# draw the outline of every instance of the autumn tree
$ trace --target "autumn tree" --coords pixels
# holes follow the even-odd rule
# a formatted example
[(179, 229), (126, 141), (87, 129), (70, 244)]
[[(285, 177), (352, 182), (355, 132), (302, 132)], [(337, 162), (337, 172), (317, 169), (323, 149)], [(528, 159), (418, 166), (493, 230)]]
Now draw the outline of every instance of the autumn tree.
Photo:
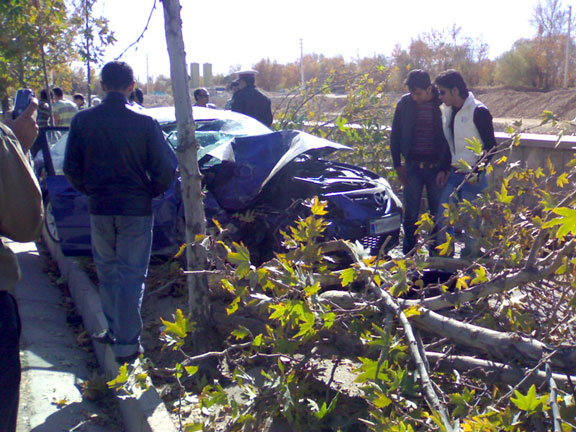
[(396, 86), (403, 82), (409, 71), (413, 69), (424, 69), (434, 76), (447, 69), (457, 69), (465, 76), (468, 83), (472, 86), (488, 83), (491, 79), (490, 74), (492, 70), (488, 56), (488, 47), (485, 43), (474, 38), (463, 36), (460, 27), (454, 26), (448, 29), (434, 30), (427, 33), (423, 33), (411, 41), (407, 51), (396, 46), (392, 54), (392, 62), (397, 76), (394, 80)]
[[(36, 0), (27, 2), (18, 0), (8, 0), (0, 3), (0, 26), (2, 30), (0, 38), (0, 96), (6, 103), (10, 90), (20, 87), (42, 88), (48, 85), (49, 72), (58, 79), (60, 85), (67, 91), (72, 91), (71, 82), (63, 79), (66, 75), (71, 76), (70, 64), (73, 60), (81, 60), (84, 56), (80, 47), (82, 37), (95, 39), (95, 32), (100, 43), (105, 45), (113, 42), (113, 38), (109, 30), (106, 19), (89, 17), (90, 28), (85, 27), (86, 21), (79, 18), (79, 7), (91, 7), (95, 0), (83, 0), (77, 4), (59, 0)], [(94, 51), (93, 58), (100, 52)]]
[[(567, 10), (563, 8), (562, 0), (541, 0), (534, 8), (530, 23), (536, 29), (536, 36), (531, 39), (522, 39), (516, 42), (510, 51), (503, 54), (497, 61), (497, 78), (502, 84), (516, 85), (520, 84), (528, 85), (546, 90), (561, 86), (563, 81), (565, 61), (565, 50), (569, 15)], [(573, 60), (567, 71), (571, 72), (573, 68)], [(570, 41), (571, 48), (574, 49), (574, 43)]]

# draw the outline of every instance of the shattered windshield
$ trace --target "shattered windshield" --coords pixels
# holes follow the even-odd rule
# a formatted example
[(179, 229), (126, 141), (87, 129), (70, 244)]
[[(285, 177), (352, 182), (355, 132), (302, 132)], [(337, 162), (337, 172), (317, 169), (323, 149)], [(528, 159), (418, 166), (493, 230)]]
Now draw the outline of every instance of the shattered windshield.
[[(260, 135), (272, 132), (268, 128), (256, 120), (246, 117), (237, 119), (224, 119), (196, 120), (196, 130), (195, 134), (200, 147), (198, 158), (199, 159), (210, 150), (232, 140), (234, 137)], [(167, 140), (174, 150), (178, 146), (177, 136), (176, 123), (161, 124), (162, 128), (167, 135)]]

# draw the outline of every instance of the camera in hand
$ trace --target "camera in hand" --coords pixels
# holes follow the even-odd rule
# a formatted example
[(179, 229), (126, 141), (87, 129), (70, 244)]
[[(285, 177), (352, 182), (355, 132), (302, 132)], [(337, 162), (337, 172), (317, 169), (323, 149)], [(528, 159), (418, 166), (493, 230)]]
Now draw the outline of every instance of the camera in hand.
[(35, 95), (31, 89), (19, 89), (17, 92), (14, 104), (13, 119), (15, 119), (24, 112), (30, 103), (30, 99)]

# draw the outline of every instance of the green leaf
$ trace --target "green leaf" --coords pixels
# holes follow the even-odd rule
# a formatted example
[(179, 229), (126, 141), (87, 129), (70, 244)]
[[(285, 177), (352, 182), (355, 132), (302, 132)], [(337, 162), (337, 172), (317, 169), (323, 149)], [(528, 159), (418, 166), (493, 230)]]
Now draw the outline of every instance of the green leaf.
[(315, 196), (312, 202), (311, 213), (316, 216), (323, 216), (327, 214), (328, 213), (326, 209), (325, 208), (327, 204), (327, 202), (325, 201), (321, 201), (316, 197)]
[(199, 368), (199, 366), (195, 366), (196, 365), (192, 366), (187, 366), (184, 368), (189, 376), (193, 376), (194, 375), (198, 372)]
[(453, 237), (448, 233), (446, 233), (446, 242), (437, 246), (436, 247), (436, 248), (441, 256), (448, 256), (452, 254), (453, 250), (453, 242), (454, 244)]
[(245, 327), (241, 327), (232, 331), (231, 334), (233, 336), (238, 340), (240, 340), (244, 339), (249, 336), (250, 336), (251, 332)]
[(469, 139), (467, 138), (465, 139), (468, 144), (470, 144), (465, 148), (471, 150), (475, 155), (479, 156), (481, 155), (483, 151), (483, 147), (482, 143), (478, 138), (474, 137), (473, 139)]
[(305, 294), (309, 297), (319, 292), (321, 288), (321, 286), (320, 282), (316, 282), (314, 285), (310, 286), (306, 286), (304, 289)]
[(252, 343), (253, 346), (256, 347), (260, 347), (262, 344), (263, 336), (262, 334), (258, 334), (254, 339)]
[(181, 338), (185, 338), (188, 333), (192, 331), (192, 326), (188, 319), (184, 315), (181, 309), (177, 309), (177, 310), (174, 316), (175, 320), (174, 322), (170, 322), (160, 318), (161, 321), (165, 327), (163, 334), (167, 334)]
[(342, 287), (346, 287), (347, 286), (354, 281), (355, 277), (355, 273), (356, 273), (354, 268), (348, 268), (343, 270), (340, 274), (340, 278), (342, 282)]
[(384, 395), (385, 394), (380, 394), (377, 398), (372, 401), (372, 402), (377, 408), (381, 409), (385, 408), (391, 404), (392, 400)]
[(487, 282), (487, 275), (486, 268), (482, 266), (478, 266), (480, 267), (474, 269), (474, 273), (476, 274), (476, 277), (472, 279), (470, 285), (474, 285), (482, 283)]
[(544, 411), (548, 407), (546, 402), (549, 396), (549, 395), (538, 397), (534, 383), (529, 389), (527, 394), (525, 396), (517, 390), (515, 390), (516, 398), (509, 398), (515, 404), (518, 409), (531, 413)]
[(496, 195), (499, 201), (505, 204), (509, 204), (513, 201), (514, 196), (508, 194), (507, 187), (503, 184), (502, 184), (500, 193), (496, 191)]
[(118, 375), (114, 379), (107, 382), (108, 387), (111, 389), (118, 390), (124, 387), (128, 380), (128, 376), (127, 365), (126, 363), (121, 366), (120, 366)]
[(248, 248), (242, 244), (235, 243), (234, 241), (233, 245), (236, 250), (228, 253), (227, 259), (233, 264), (237, 266), (235, 274), (238, 278), (242, 278), (247, 275), (251, 268), (250, 258), (250, 254)]
[(408, 318), (412, 317), (413, 316), (417, 316), (421, 315), (421, 311), (419, 306), (411, 306), (403, 310), (404, 315)]
[(556, 238), (562, 238), (569, 234), (576, 234), (576, 210), (564, 207), (559, 207), (561, 208), (554, 209), (553, 213), (560, 215), (562, 217), (555, 218), (545, 223), (542, 227), (547, 228), (559, 225), (560, 226), (556, 234)]
[(227, 315), (231, 315), (235, 313), (238, 309), (241, 298), (240, 296), (237, 296), (226, 308)]
[(203, 430), (203, 423), (189, 423), (184, 425), (184, 432), (198, 432)]

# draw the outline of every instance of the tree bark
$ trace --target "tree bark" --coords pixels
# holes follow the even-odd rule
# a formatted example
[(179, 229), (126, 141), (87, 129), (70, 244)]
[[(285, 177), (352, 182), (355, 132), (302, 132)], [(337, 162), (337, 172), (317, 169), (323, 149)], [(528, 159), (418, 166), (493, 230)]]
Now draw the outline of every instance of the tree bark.
[[(182, 200), (185, 212), (186, 242), (189, 245), (186, 252), (187, 270), (198, 270), (206, 268), (206, 254), (204, 248), (195, 242), (196, 235), (204, 235), (206, 231), (206, 223), (202, 198), (202, 192), (201, 175), (197, 160), (198, 143), (195, 137), (195, 123), (193, 118), (192, 107), (187, 74), (185, 49), (182, 34), (182, 22), (180, 14), (181, 7), (179, 0), (162, 0), (164, 12), (166, 41), (168, 46), (178, 137), (178, 146), (176, 150), (181, 178), (181, 186)], [(189, 312), (198, 326), (198, 330), (202, 331), (207, 328), (210, 318), (210, 311), (208, 279), (206, 274), (188, 274), (187, 278), (189, 301)]]

